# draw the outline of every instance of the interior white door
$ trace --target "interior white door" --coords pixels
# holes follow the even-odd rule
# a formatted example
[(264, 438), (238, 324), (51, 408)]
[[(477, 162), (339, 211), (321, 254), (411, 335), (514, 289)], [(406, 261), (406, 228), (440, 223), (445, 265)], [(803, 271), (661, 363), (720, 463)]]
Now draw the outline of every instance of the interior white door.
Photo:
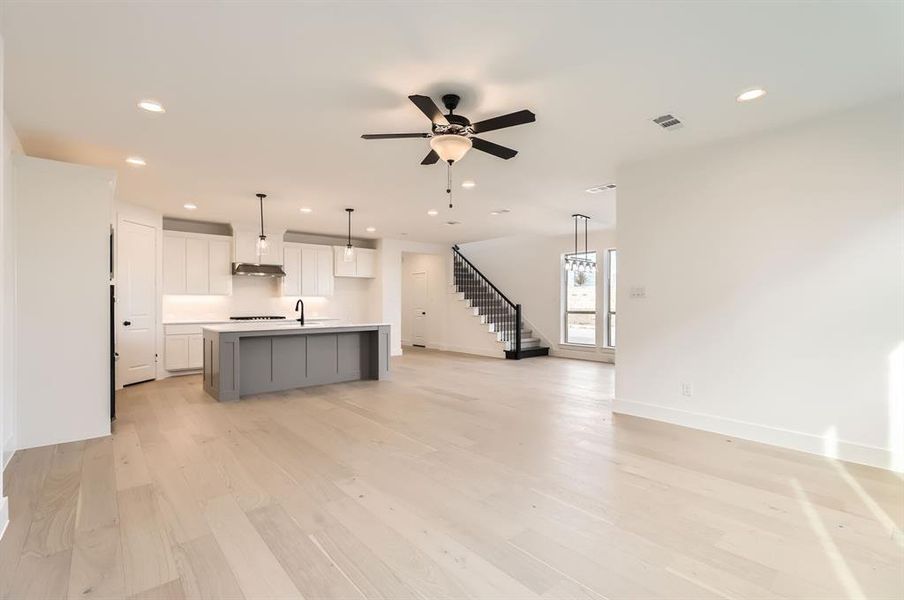
[(118, 224), (118, 254), (116, 280), (116, 307), (117, 323), (116, 350), (118, 354), (117, 369), (118, 378), (121, 385), (156, 379), (156, 259), (157, 233), (155, 227), (121, 218)]
[(425, 347), (426, 343), (428, 318), (427, 303), (428, 296), (427, 291), (427, 272), (413, 272), (412, 277), (413, 305), (413, 320), (412, 343), (413, 345)]

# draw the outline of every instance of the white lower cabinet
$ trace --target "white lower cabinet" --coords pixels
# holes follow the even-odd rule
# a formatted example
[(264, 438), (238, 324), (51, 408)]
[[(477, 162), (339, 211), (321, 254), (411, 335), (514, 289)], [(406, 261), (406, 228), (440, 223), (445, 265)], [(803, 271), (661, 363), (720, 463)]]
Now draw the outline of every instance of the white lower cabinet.
[(285, 242), (283, 246), (283, 264), (286, 275), (283, 279), (283, 296), (331, 296), (333, 292), (333, 271), (332, 248), (328, 246)]
[(199, 369), (203, 368), (203, 336), (200, 325), (165, 325), (164, 346), (164, 367), (169, 371)]

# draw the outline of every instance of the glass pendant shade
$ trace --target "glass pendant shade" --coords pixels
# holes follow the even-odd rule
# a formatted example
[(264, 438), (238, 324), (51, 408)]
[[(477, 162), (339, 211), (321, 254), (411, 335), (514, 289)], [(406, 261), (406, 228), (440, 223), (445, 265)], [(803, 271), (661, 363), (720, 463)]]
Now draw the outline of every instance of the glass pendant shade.
[(354, 260), (354, 249), (350, 244), (345, 247), (343, 258), (345, 262), (350, 262)]
[(461, 135), (446, 134), (435, 136), (430, 139), (430, 146), (439, 156), (445, 162), (460, 160), (473, 145), (470, 139)]
[(264, 235), (260, 235), (258, 239), (256, 245), (257, 253), (260, 257), (269, 254), (270, 247), (269, 243)]

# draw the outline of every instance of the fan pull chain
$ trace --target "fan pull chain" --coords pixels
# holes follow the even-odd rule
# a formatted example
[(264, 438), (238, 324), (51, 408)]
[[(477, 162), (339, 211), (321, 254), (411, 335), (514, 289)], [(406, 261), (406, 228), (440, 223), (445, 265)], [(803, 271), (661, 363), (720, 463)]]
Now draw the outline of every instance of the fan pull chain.
[(451, 170), (452, 162), (451, 160), (447, 162), (447, 187), (446, 191), (448, 195), (449, 199), (449, 209), (453, 208), (452, 193), (452, 189)]

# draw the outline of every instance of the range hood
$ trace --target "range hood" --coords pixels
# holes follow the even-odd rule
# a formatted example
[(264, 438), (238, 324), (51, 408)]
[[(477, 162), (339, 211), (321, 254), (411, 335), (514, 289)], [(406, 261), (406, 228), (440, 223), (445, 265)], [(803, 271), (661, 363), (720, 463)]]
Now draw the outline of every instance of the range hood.
[(233, 263), (232, 270), (233, 275), (255, 276), (266, 277), (284, 277), (286, 274), (282, 266), (277, 264), (238, 263)]
[(233, 249), (234, 253), (231, 273), (235, 276), (280, 277), (287, 275), (282, 265), (283, 259), (282, 242), (284, 235), (284, 230), (267, 230), (267, 237), (270, 241), (269, 251), (265, 254), (260, 254), (256, 246), (260, 233), (249, 226), (244, 226), (233, 223)]

